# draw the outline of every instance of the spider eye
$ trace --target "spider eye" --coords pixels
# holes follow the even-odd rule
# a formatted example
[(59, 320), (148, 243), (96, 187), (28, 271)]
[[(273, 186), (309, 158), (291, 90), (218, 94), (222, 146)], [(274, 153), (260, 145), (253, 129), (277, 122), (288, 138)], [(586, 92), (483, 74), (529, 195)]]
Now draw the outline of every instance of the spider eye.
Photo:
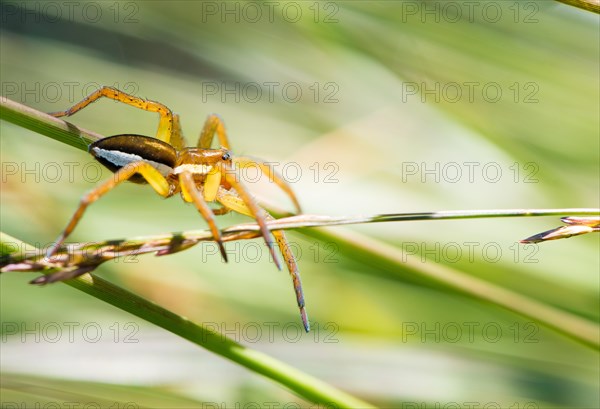
[(225, 152), (222, 156), (222, 160), (225, 160), (226, 161), (230, 159), (231, 157), (229, 153), (230, 152)]

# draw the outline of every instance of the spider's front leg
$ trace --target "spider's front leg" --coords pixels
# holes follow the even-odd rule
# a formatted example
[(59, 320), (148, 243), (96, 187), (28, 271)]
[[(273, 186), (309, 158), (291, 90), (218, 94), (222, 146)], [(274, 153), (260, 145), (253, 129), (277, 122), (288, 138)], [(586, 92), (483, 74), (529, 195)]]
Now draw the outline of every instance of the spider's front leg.
[[(217, 114), (212, 114), (207, 117), (197, 143), (197, 147), (203, 149), (209, 149), (212, 145), (213, 140), (216, 135), (222, 148), (229, 149), (231, 148), (223, 120)], [(295, 205), (297, 213), (301, 213), (300, 205), (293, 191), (287, 182), (275, 170), (262, 160), (249, 157), (235, 157), (233, 160), (234, 166), (241, 168), (252, 166), (258, 167), (270, 180), (274, 182), (288, 195)]]
[(212, 114), (207, 117), (197, 143), (197, 147), (201, 149), (210, 149), (215, 135), (217, 135), (221, 147), (229, 150), (231, 148), (223, 121), (217, 114)]
[[(304, 328), (306, 332), (310, 332), (310, 325), (305, 308), (305, 304), (301, 280), (298, 266), (286, 236), (283, 230), (272, 231), (272, 232), (282, 253), (289, 272), (292, 279), (296, 298)], [(273, 217), (269, 215), (268, 219), (273, 221)]]
[[(265, 216), (266, 212), (259, 206), (240, 180), (233, 167), (229, 164), (223, 162), (219, 164), (219, 171), (224, 177), (225, 181), (231, 185), (238, 193), (245, 203), (251, 217), (255, 218), (260, 227), (262, 234), (277, 268), (281, 270), (281, 266), (274, 250), (274, 245), (265, 222)], [(223, 121), (218, 115), (212, 114), (207, 117), (204, 125), (197, 143), (197, 147), (201, 149), (210, 149), (216, 134), (222, 149), (230, 150), (230, 145)], [(270, 168), (261, 162), (243, 158), (238, 159), (240, 160), (233, 159), (233, 164), (244, 165), (247, 161), (257, 166), (277, 183), (282, 189), (288, 193), (299, 211), (299, 204), (293, 193), (285, 181), (279, 175), (270, 172)], [(215, 185), (214, 194), (218, 191)], [(214, 198), (207, 199), (207, 201), (215, 200)]]
[[(266, 244), (269, 249), (272, 259), (279, 270), (282, 270), (280, 262), (275, 252), (275, 246), (268, 228), (266, 224), (266, 220), (267, 212), (258, 205), (256, 201), (239, 178), (239, 175), (235, 173), (235, 170), (223, 162), (219, 163), (219, 171), (229, 185), (231, 185), (240, 196), (247, 210), (240, 212), (248, 215), (256, 220)], [(216, 197), (218, 201), (227, 207), (231, 207), (217, 197)], [(234, 210), (238, 211), (237, 209), (233, 208)]]
[(298, 199), (288, 183), (272, 166), (259, 159), (245, 156), (247, 157), (233, 157), (233, 164), (241, 169), (255, 166), (267, 177), (269, 181), (273, 182), (285, 192), (290, 198), (294, 204), (297, 214), (302, 212)]
[(184, 198), (187, 202), (192, 202), (197, 209), (201, 214), (208, 224), (214, 239), (218, 244), (222, 256), (225, 262), (229, 261), (223, 244), (221, 231), (218, 228), (215, 221), (213, 210), (208, 205), (201, 192), (197, 188), (192, 174), (186, 171), (181, 172), (179, 175), (180, 184)]
[[(302, 321), (306, 332), (310, 331), (310, 325), (305, 308), (305, 304), (301, 280), (298, 266), (286, 236), (283, 230), (280, 230), (271, 232), (275, 238), (278, 246), (281, 252), (293, 282), (294, 290)], [(246, 201), (221, 187), (218, 191), (216, 197), (217, 201), (225, 207), (254, 218), (258, 221), (258, 219), (250, 209)], [(261, 209), (264, 220), (273, 220), (273, 217), (267, 213), (264, 209)]]

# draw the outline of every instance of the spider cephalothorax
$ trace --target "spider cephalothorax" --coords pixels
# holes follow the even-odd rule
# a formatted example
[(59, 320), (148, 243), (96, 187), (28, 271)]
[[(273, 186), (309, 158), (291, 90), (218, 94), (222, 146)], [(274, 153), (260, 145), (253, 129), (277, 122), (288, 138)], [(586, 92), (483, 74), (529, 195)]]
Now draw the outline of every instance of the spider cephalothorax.
[[(277, 242), (292, 277), (297, 300), (305, 329), (310, 330), (305, 311), (301, 282), (296, 262), (283, 231), (269, 231), (265, 221), (271, 217), (256, 201), (236, 173), (237, 168), (255, 165), (289, 195), (299, 213), (300, 209), (297, 199), (288, 184), (266, 164), (254, 158), (233, 156), (222, 120), (217, 115), (211, 115), (207, 118), (196, 147), (186, 147), (177, 115), (160, 103), (139, 98), (110, 87), (103, 87), (65, 111), (53, 113), (55, 117), (70, 116), (101, 97), (107, 97), (149, 111), (159, 113), (160, 121), (156, 137), (131, 134), (116, 135), (95, 141), (89, 147), (89, 152), (100, 162), (113, 172), (114, 176), (83, 196), (76, 211), (65, 229), (47, 253), (48, 258), (52, 257), (75, 227), (89, 205), (121, 183), (127, 180), (142, 184), (149, 184), (160, 195), (166, 198), (180, 192), (185, 202), (191, 202), (206, 220), (226, 262), (227, 258), (220, 231), (216, 225), (214, 216), (226, 213), (232, 210), (252, 217), (256, 220), (275, 264), (281, 269), (274, 247)], [(60, 273), (54, 273), (38, 283), (47, 283), (62, 279)], [(221, 147), (218, 149), (210, 149), (216, 133)], [(208, 202), (217, 202), (221, 207), (213, 210), (208, 206)]]

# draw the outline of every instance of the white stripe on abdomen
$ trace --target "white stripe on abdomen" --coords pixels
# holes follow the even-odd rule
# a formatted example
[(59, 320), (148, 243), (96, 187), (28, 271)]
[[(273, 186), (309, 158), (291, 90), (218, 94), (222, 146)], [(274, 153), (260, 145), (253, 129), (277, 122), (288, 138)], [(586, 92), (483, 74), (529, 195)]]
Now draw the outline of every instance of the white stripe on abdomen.
[(92, 149), (96, 155), (108, 161), (118, 167), (123, 167), (129, 164), (142, 161), (149, 164), (160, 172), (163, 176), (167, 176), (173, 172), (173, 168), (170, 167), (161, 163), (145, 159), (138, 155), (114, 150), (108, 150), (95, 147)]

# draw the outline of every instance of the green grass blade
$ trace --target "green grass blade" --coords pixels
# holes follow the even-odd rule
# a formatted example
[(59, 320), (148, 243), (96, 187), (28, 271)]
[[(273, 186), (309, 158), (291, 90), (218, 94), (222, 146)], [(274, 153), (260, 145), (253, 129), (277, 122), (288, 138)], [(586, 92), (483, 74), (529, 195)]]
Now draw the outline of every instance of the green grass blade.
[(600, 2), (597, 0), (556, 0), (565, 4), (585, 10), (596, 13), (596, 14), (600, 14)]
[[(246, 347), (232, 340), (226, 336), (208, 329), (104, 280), (98, 277), (87, 274), (63, 283), (72, 287), (178, 335), (191, 342), (225, 358), (237, 363), (282, 385), (309, 401), (330, 405), (340, 408), (369, 408), (373, 406), (338, 389), (278, 360), (255, 350)], [(7, 249), (36, 250), (34, 247), (0, 232), (0, 248)]]
[(102, 138), (98, 134), (78, 128), (73, 125), (44, 113), (13, 101), (7, 98), (0, 96), (0, 118), (14, 124), (18, 125), (74, 147), (83, 150), (87, 150), (88, 145), (93, 141)]

